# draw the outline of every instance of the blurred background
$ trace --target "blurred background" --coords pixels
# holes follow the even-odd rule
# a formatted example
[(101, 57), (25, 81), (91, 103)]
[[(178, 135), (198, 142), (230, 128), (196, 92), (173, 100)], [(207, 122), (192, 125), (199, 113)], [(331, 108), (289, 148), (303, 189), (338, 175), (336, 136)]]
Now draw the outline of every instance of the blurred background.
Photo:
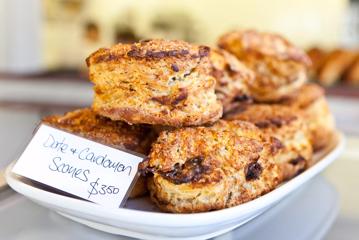
[(129, 42), (149, 38), (159, 38), (182, 39), (191, 42), (215, 45), (216, 39), (225, 32), (237, 28), (250, 28), (281, 33), (297, 44), (305, 48), (315, 47), (332, 49), (343, 46), (355, 48), (359, 36), (356, 23), (357, 14), (348, 7), (355, 7), (355, 3), (344, 0), (289, 1), (281, 0), (267, 1), (257, 0), (247, 1), (223, 0), (219, 2), (214, 0), (173, 0), (169, 1), (159, 0), (116, 1), (112, 0), (31, 0), (27, 1), (19, 0), (2, 0), (0, 4), (0, 31), (1, 35), (0, 46), (1, 55), (0, 62), (0, 71), (5, 73), (24, 74), (35, 74), (48, 72), (79, 71), (85, 69), (84, 60), (91, 52), (102, 46), (107, 46), (119, 42)]
[(183, 39), (187, 41), (215, 46), (217, 38), (227, 31), (238, 28), (247, 28), (280, 33), (296, 44), (305, 49), (313, 60), (314, 66), (310, 73), (311, 79), (326, 87), (331, 108), (336, 118), (338, 128), (348, 135), (348, 147), (342, 158), (331, 166), (325, 173), (337, 188), (340, 193), (342, 201), (340, 214), (327, 239), (358, 239), (359, 215), (359, 197), (357, 175), (359, 167), (359, 7), (359, 1), (339, 0), (274, 0), (270, 1), (262, 0), (198, 0), (194, 1), (188, 0), (52, 0), (0, 0), (0, 150), (2, 154), (0, 161), (0, 168), (5, 166), (21, 152), (29, 139), (34, 128), (42, 116), (53, 113), (61, 113), (79, 107), (90, 106), (92, 99), (92, 85), (87, 79), (85, 59), (89, 54), (101, 47), (109, 46), (118, 42), (130, 42), (142, 39), (155, 38)]

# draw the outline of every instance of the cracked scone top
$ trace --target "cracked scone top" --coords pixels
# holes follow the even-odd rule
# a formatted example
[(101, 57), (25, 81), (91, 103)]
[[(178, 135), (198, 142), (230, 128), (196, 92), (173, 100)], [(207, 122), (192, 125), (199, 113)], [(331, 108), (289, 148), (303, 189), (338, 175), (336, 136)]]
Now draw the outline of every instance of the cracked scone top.
[(222, 106), (216, 97), (215, 92), (216, 81), (210, 73), (211, 69), (209, 58), (210, 48), (205, 46), (192, 45), (183, 41), (175, 40), (158, 40), (144, 41), (132, 44), (118, 44), (110, 48), (100, 49), (87, 58), (87, 64), (89, 68), (90, 79), (94, 84), (95, 96), (93, 104), (94, 110), (100, 114), (115, 120), (122, 120), (131, 124), (142, 123), (172, 126), (178, 126), (200, 125), (206, 123), (214, 122), (222, 116)]
[(284, 38), (275, 34), (258, 32), (251, 30), (245, 31), (236, 31), (225, 34), (219, 39), (218, 43), (219, 47), (228, 51), (233, 54), (248, 67), (255, 72), (255, 78), (247, 82), (248, 89), (256, 100), (262, 102), (270, 102), (277, 101), (290, 94), (301, 87), (307, 80), (307, 67), (311, 66), (311, 61), (304, 51), (296, 47)]
[(161, 132), (160, 136), (152, 146), (148, 159), (140, 164), (140, 169), (148, 174), (154, 174), (149, 179), (149, 187), (151, 198), (162, 211), (185, 213), (192, 212), (201, 212), (231, 207), (251, 200), (271, 190), (278, 184), (279, 176), (278, 168), (274, 162), (273, 157), (277, 150), (275, 146), (262, 135), (261, 131), (249, 122), (235, 121), (229, 122), (220, 120), (210, 127), (190, 127)]
[(311, 164), (312, 158), (312, 147), (309, 134), (306, 123), (298, 110), (277, 104), (252, 104), (237, 109), (237, 111), (228, 114), (224, 117), (229, 120), (239, 120), (251, 122), (263, 131), (266, 135), (274, 137), (279, 140), (278, 145), (281, 145), (277, 154), (275, 160), (281, 171), (282, 178), (285, 180), (290, 179), (306, 169)]

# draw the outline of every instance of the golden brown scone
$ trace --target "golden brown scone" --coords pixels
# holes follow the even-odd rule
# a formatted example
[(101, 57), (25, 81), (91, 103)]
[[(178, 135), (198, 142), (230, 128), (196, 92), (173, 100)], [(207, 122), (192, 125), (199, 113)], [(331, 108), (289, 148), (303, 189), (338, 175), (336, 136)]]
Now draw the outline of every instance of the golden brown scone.
[(307, 80), (307, 68), (311, 63), (309, 58), (306, 53), (293, 45), (281, 36), (274, 34), (257, 32), (252, 30), (247, 31), (236, 31), (225, 34), (220, 38), (218, 43), (219, 47), (228, 51), (233, 54), (255, 73), (255, 78), (247, 82), (247, 86), (250, 93), (258, 102), (270, 102), (277, 101), (301, 87)]
[(327, 102), (325, 98), (325, 93), (323, 88), (315, 84), (306, 84), (299, 90), (294, 94), (287, 99), (282, 102), (284, 104), (289, 106), (300, 110), (308, 127), (310, 135), (311, 142), (315, 151), (321, 149), (327, 145), (332, 138), (333, 134), (335, 130), (335, 123), (334, 118), (330, 110)]
[(352, 85), (358, 86), (359, 84), (359, 56), (357, 56), (355, 61), (354, 61), (350, 67), (346, 72), (344, 77), (344, 81), (349, 84)]
[(307, 52), (308, 55), (311, 60), (312, 64), (309, 70), (309, 74), (311, 79), (317, 80), (317, 76), (319, 72), (320, 69), (324, 63), (328, 54), (327, 52), (320, 48), (315, 47), (310, 49)]
[(212, 66), (212, 74), (215, 78), (217, 82), (216, 87), (216, 92), (217, 97), (222, 103), (224, 113), (230, 110), (234, 107), (233, 101), (237, 100), (237, 103), (250, 101), (249, 93), (245, 83), (249, 81), (254, 78), (254, 73), (237, 60), (237, 58), (228, 52), (224, 50), (219, 49), (211, 50), (210, 58)]
[(222, 116), (222, 106), (216, 97), (215, 92), (216, 81), (211, 74), (211, 65), (209, 60), (210, 48), (205, 46), (198, 46), (177, 40), (150, 40), (132, 44), (118, 44), (110, 48), (101, 49), (87, 57), (91, 81), (95, 84), (95, 96), (93, 107), (96, 112), (113, 120), (122, 120), (130, 124), (143, 123), (173, 126), (180, 126), (199, 125), (214, 122)]
[(274, 162), (273, 157), (277, 150), (275, 145), (264, 137), (259, 129), (250, 123), (238, 121), (228, 122), (221, 120), (212, 126), (206, 127), (190, 127), (178, 129), (171, 131), (163, 131), (153, 145), (149, 158), (139, 166), (142, 171), (154, 174), (149, 179), (149, 188), (151, 198), (162, 211), (181, 213), (202, 212), (230, 207), (249, 201), (272, 190), (279, 183), (279, 170)]
[[(94, 111), (89, 108), (85, 108), (66, 113), (65, 115), (54, 115), (46, 117), (42, 120), (42, 122), (51, 126), (76, 134), (94, 141), (114, 147), (114, 148), (131, 150), (146, 155), (148, 154), (151, 142), (154, 140), (151, 136), (150, 128), (144, 126), (134, 125), (132, 126), (120, 121), (113, 121), (107, 118), (97, 115)], [(144, 178), (140, 177), (133, 189), (130, 195), (131, 198), (144, 195), (147, 191), (146, 182)]]
[(248, 121), (254, 124), (266, 134), (277, 138), (283, 146), (279, 151), (275, 158), (275, 160), (282, 172), (283, 180), (289, 179), (295, 176), (307, 168), (310, 164), (312, 157), (312, 148), (307, 128), (305, 123), (299, 112), (294, 109), (281, 105), (257, 104), (253, 104), (244, 107), (236, 112), (227, 115), (225, 119), (234, 120), (239, 120)]
[(318, 79), (318, 80), (322, 85), (327, 86), (333, 85), (336, 82), (340, 80), (342, 76), (345, 72), (352, 64), (355, 60), (357, 53), (353, 51), (347, 50), (339, 49), (332, 52), (328, 55), (319, 72)]

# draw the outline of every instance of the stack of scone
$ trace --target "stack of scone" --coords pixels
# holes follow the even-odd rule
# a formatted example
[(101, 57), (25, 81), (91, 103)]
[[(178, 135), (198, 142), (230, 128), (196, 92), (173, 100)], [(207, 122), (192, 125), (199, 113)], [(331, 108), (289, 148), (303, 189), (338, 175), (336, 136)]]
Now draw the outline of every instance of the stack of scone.
[(149, 191), (152, 201), (163, 211), (183, 213), (210, 211), (238, 205), (258, 197), (272, 190), (282, 182), (295, 176), (313, 164), (312, 157), (313, 151), (324, 148), (329, 142), (334, 130), (334, 123), (321, 88), (312, 84), (307, 84), (307, 71), (310, 61), (306, 54), (278, 35), (248, 31), (239, 31), (226, 34), (219, 39), (218, 48), (194, 45), (178, 40), (149, 40), (131, 44), (118, 44), (110, 48), (100, 49), (88, 57), (87, 62), (95, 94), (92, 108), (74, 111), (63, 116), (51, 116), (44, 119), (46, 123), (120, 149), (125, 148), (148, 156), (139, 166), (142, 177), (135, 187), (131, 197), (141, 196)]

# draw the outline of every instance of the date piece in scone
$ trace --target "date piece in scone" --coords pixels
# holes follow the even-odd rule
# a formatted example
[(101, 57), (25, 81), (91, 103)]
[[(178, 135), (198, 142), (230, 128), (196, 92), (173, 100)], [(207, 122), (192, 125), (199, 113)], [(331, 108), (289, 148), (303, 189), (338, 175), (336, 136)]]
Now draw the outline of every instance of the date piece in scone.
[[(233, 107), (241, 103), (247, 103), (251, 101), (251, 98), (248, 91), (245, 83), (249, 81), (254, 78), (254, 73), (238, 60), (235, 56), (224, 50), (219, 49), (211, 50), (210, 58), (212, 66), (212, 74), (216, 79), (217, 82), (215, 91), (218, 99), (222, 102), (224, 112), (230, 111)], [(233, 104), (234, 101), (238, 104)]]
[(260, 102), (272, 102), (277, 101), (301, 87), (307, 80), (307, 68), (312, 63), (304, 51), (301, 50), (279, 35), (267, 33), (263, 33), (251, 30), (245, 31), (236, 31), (225, 34), (219, 39), (218, 46), (228, 51), (233, 54), (255, 73), (255, 78), (247, 83), (248, 90), (255, 99)]
[(334, 118), (330, 110), (327, 102), (325, 96), (325, 92), (323, 88), (316, 84), (306, 84), (295, 93), (281, 103), (300, 110), (308, 127), (310, 135), (311, 142), (313, 146), (314, 151), (320, 150), (329, 144), (335, 130), (335, 123)]
[(237, 111), (227, 115), (225, 119), (248, 121), (254, 124), (266, 134), (274, 137), (280, 141), (278, 144), (282, 145), (278, 153), (275, 158), (275, 161), (281, 170), (283, 180), (287, 180), (295, 176), (304, 170), (310, 165), (312, 158), (312, 148), (307, 127), (299, 112), (286, 106), (279, 105), (259, 104), (252, 104), (254, 105), (249, 105)]
[[(144, 126), (135, 125), (131, 126), (126, 123), (118, 121), (113, 121), (107, 118), (97, 115), (91, 108), (85, 108), (66, 113), (65, 115), (54, 115), (46, 117), (42, 120), (42, 122), (49, 125), (78, 135), (118, 149), (126, 149), (147, 155), (148, 153), (152, 139), (150, 129)], [(144, 178), (140, 177), (134, 187), (129, 197), (135, 197), (143, 195), (147, 192), (146, 182)]]
[(90, 79), (94, 84), (95, 95), (93, 107), (96, 112), (113, 120), (121, 120), (131, 124), (142, 123), (172, 126), (178, 127), (182, 126), (199, 125), (214, 122), (222, 116), (222, 106), (215, 94), (216, 79), (211, 75), (211, 67), (209, 56), (211, 51), (209, 47), (193, 45), (183, 41), (175, 40), (149, 40), (131, 44), (118, 44), (110, 48), (100, 49), (87, 58), (87, 64), (89, 68)]
[(229, 122), (221, 120), (211, 126), (190, 127), (167, 131), (163, 131), (153, 145), (148, 159), (141, 163), (140, 169), (148, 174), (152, 174), (148, 181), (151, 198), (162, 211), (181, 213), (202, 212), (230, 207), (249, 201), (272, 190), (279, 183), (279, 169), (272, 158), (277, 150), (275, 146), (264, 137), (259, 129), (250, 123), (239, 121), (233, 121)]

